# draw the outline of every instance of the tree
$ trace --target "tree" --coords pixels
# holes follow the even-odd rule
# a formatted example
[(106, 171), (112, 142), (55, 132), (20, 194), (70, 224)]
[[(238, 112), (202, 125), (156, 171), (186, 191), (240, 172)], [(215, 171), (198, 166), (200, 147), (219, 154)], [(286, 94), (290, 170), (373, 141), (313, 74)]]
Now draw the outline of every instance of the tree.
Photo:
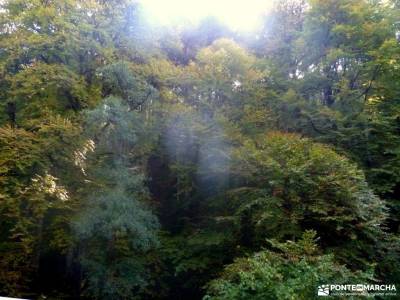
[(107, 98), (102, 106), (88, 113), (87, 118), (87, 123), (89, 135), (95, 142), (95, 149), (86, 168), (88, 184), (84, 188), (83, 197), (87, 199), (82, 205), (81, 211), (75, 219), (73, 225), (79, 253), (79, 259), (84, 271), (83, 288), (82, 293), (96, 299), (131, 299), (146, 287), (148, 275), (146, 271), (146, 253), (157, 245), (157, 236), (158, 223), (156, 218), (146, 206), (148, 196), (140, 170), (140, 165), (135, 165), (132, 156), (138, 136), (135, 132), (140, 132), (139, 117), (136, 112), (130, 112), (129, 107), (117, 98)]
[(316, 292), (318, 286), (331, 282), (338, 284), (346, 284), (350, 282), (363, 282), (371, 279), (370, 273), (353, 273), (343, 265), (337, 264), (331, 255), (321, 255), (316, 244), (316, 231), (305, 231), (297, 242), (289, 241), (282, 243), (271, 242), (277, 250), (265, 250), (248, 257), (236, 259), (234, 263), (227, 266), (219, 278), (212, 281), (208, 284), (208, 292), (204, 299), (310, 299), (319, 299)]
[(246, 246), (253, 246), (266, 238), (289, 239), (298, 238), (304, 230), (311, 229), (316, 230), (321, 237), (321, 245), (324, 249), (329, 248), (337, 249), (336, 254), (355, 268), (358, 264), (355, 259), (363, 260), (363, 253), (367, 252), (374, 253), (374, 247), (369, 248), (380, 235), (386, 216), (384, 202), (374, 195), (365, 180), (364, 174), (351, 162), (328, 147), (295, 135), (273, 132), (244, 142), (243, 146), (234, 151), (234, 174), (241, 179), (230, 193), (231, 205), (239, 219), (242, 235), (246, 237)]
[[(59, 179), (49, 173), (50, 156), (56, 159), (51, 151), (59, 146), (58, 156), (66, 157), (71, 154), (69, 145), (58, 140), (66, 136), (74, 138), (70, 123), (57, 124), (53, 122), (42, 126), (37, 134), (21, 129), (6, 127), (0, 128), (0, 144), (3, 151), (1, 157), (1, 179), (0, 183), (1, 193), (0, 211), (2, 216), (0, 225), (2, 233), (1, 238), (1, 255), (0, 264), (2, 268), (0, 273), (1, 287), (1, 292), (9, 295), (22, 296), (28, 296), (37, 282), (34, 279), (40, 271), (41, 266), (40, 261), (42, 254), (52, 247), (47, 237), (54, 236), (56, 230), (58, 230), (57, 219), (52, 216), (54, 211), (64, 212), (69, 210), (69, 204), (70, 196), (67, 189), (59, 183)], [(68, 168), (68, 163), (60, 161), (58, 166)], [(57, 136), (52, 135), (57, 127)], [(54, 245), (61, 241), (55, 238)], [(50, 143), (53, 148), (46, 148)]]
[[(208, 288), (208, 299), (240, 298), (306, 299), (315, 297), (316, 286), (326, 280), (343, 282), (355, 280), (369, 281), (374, 270), (374, 281), (395, 282), (400, 279), (396, 267), (400, 259), (398, 205), (400, 171), (399, 106), (399, 1), (355, 0), (279, 0), (267, 14), (260, 30), (250, 34), (234, 33), (211, 16), (192, 26), (161, 27), (150, 24), (140, 1), (130, 0), (5, 0), (0, 2), (0, 293), (15, 297), (63, 299), (201, 299)], [(320, 249), (314, 244), (318, 234)]]

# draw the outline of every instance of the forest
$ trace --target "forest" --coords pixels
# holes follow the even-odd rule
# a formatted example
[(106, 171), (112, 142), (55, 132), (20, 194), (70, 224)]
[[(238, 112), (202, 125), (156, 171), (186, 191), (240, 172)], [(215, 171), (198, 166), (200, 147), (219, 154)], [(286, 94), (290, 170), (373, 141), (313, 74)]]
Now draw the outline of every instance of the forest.
[[(397, 295), (371, 296), (377, 299), (396, 299), (400, 293), (400, 0), (277, 0), (263, 16), (257, 31), (244, 33), (234, 30), (211, 15), (196, 23), (172, 26), (157, 26), (143, 12), (142, 0), (4, 0), (0, 3), (0, 296), (30, 299), (67, 299), (242, 300), (319, 299), (317, 287), (327, 284), (397, 284)], [(361, 295), (339, 296), (335, 299), (372, 299), (368, 291)]]

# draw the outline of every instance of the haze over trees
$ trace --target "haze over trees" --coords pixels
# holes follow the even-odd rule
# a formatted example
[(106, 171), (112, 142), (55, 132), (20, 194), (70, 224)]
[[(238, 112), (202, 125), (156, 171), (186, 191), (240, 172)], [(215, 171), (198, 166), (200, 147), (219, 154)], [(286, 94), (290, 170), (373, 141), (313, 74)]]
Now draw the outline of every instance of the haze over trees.
[(400, 284), (400, 2), (395, 0), (279, 0), (263, 19), (263, 26), (255, 32), (244, 34), (232, 30), (210, 17), (191, 27), (158, 27), (147, 20), (139, 2), (128, 0), (8, 0), (0, 2), (0, 295), (36, 299), (226, 299), (315, 299), (318, 285), (368, 283)]

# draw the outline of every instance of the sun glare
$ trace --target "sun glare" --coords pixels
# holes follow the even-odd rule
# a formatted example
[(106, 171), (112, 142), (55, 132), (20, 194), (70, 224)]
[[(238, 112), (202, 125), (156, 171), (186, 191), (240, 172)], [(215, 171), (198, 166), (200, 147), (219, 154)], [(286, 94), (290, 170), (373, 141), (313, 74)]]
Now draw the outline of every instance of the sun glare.
[(243, 31), (251, 31), (257, 28), (260, 22), (260, 18), (269, 8), (273, 1), (269, 0), (238, 0), (234, 1), (230, 0), (141, 0), (145, 11), (152, 22), (161, 25), (171, 25), (186, 22), (196, 23), (207, 16), (211, 16), (215, 17), (234, 30)]

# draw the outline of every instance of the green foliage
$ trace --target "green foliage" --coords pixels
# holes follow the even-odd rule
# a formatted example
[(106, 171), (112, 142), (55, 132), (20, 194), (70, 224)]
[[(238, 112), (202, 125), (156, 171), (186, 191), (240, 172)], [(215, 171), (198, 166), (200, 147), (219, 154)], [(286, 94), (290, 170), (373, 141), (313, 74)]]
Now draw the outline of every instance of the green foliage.
[(208, 286), (208, 293), (203, 299), (318, 299), (316, 292), (317, 287), (328, 282), (335, 282), (335, 284), (344, 284), (355, 281), (357, 282), (371, 279), (369, 273), (353, 273), (344, 266), (335, 263), (332, 256), (319, 254), (315, 241), (316, 231), (306, 231), (298, 242), (289, 241), (285, 243), (272, 243), (281, 251), (277, 252), (268, 250), (257, 253), (247, 258), (239, 258), (225, 268), (220, 278), (213, 280)]
[[(40, 254), (48, 245), (44, 240), (44, 230), (51, 235), (52, 229), (46, 228), (44, 224), (48, 222), (49, 212), (54, 209), (62, 211), (68, 208), (69, 192), (60, 184), (58, 179), (45, 171), (50, 163), (48, 157), (52, 156), (50, 149), (44, 147), (52, 140), (54, 148), (61, 147), (63, 141), (58, 141), (53, 137), (47, 136), (45, 140), (41, 134), (49, 133), (55, 128), (47, 124), (36, 134), (20, 129), (4, 127), (0, 131), (0, 143), (3, 150), (1, 160), (1, 178), (0, 185), (1, 193), (0, 197), (1, 201), (0, 210), (2, 217), (0, 225), (2, 241), (0, 249), (1, 253), (0, 264), (2, 268), (0, 275), (2, 285), (1, 292), (13, 295), (26, 295), (27, 287), (32, 279), (32, 275), (38, 270)], [(66, 133), (65, 128), (58, 128), (59, 134)], [(68, 153), (67, 147), (63, 152)]]
[(156, 218), (146, 206), (145, 201), (149, 197), (143, 183), (143, 177), (133, 164), (131, 168), (130, 153), (135, 149), (136, 133), (140, 131), (137, 113), (129, 111), (129, 107), (121, 103), (119, 98), (107, 98), (101, 106), (88, 113), (87, 120), (87, 131), (90, 135), (94, 135), (95, 145), (93, 154), (89, 158), (90, 163), (86, 167), (89, 184), (83, 189), (85, 201), (81, 210), (73, 224), (76, 235), (76, 243), (79, 247), (80, 254), (79, 259), (85, 273), (85, 283), (82, 293), (96, 299), (131, 299), (146, 287), (149, 275), (146, 271), (146, 253), (157, 245), (157, 235), (158, 223)]
[(171, 294), (175, 292), (177, 294), (191, 293), (197, 290), (199, 286), (205, 285), (211, 278), (217, 275), (216, 271), (221, 268), (226, 261), (228, 261), (235, 251), (233, 248), (232, 238), (229, 233), (224, 233), (213, 230), (208, 229), (194, 233), (186, 233), (179, 235), (163, 235), (161, 242), (160, 255), (163, 261), (165, 276), (165, 282), (171, 282), (166, 288), (167, 292)]
[(28, 66), (9, 79), (11, 91), (8, 98), (15, 103), (18, 109), (16, 112), (18, 116), (17, 123), (24, 123), (27, 115), (31, 118), (44, 118), (47, 111), (51, 111), (65, 114), (70, 110), (78, 110), (88, 106), (88, 97), (86, 84), (83, 79), (76, 74), (65, 67), (60, 65), (53, 65), (39, 63)]
[(128, 67), (128, 62), (120, 62), (101, 68), (97, 70), (99, 76), (102, 82), (103, 90), (103, 95), (112, 95), (120, 97), (128, 103), (131, 109), (137, 109), (146, 102), (151, 95), (155, 92), (153, 88), (144, 81), (144, 80), (134, 76)]
[[(201, 299), (207, 287), (209, 299), (314, 299), (318, 284), (329, 282), (343, 283), (366, 282), (372, 278), (371, 264), (376, 266), (374, 277), (380, 282), (397, 283), (400, 277), (395, 267), (399, 262), (400, 124), (399, 1), (335, 0), (278, 0), (266, 15), (258, 32), (247, 34), (231, 31), (211, 16), (194, 26), (160, 27), (151, 24), (138, 1), (124, 0), (45, 0), (8, 0), (0, 2), (0, 294), (28, 298), (81, 299)], [(320, 238), (320, 248), (315, 243), (316, 233)]]
[[(80, 260), (86, 274), (85, 284), (83, 293), (96, 299), (132, 299), (133, 295), (146, 287), (149, 275), (146, 270), (145, 265), (147, 251), (156, 245), (156, 237), (155, 232), (158, 226), (155, 218), (151, 213), (140, 201), (140, 195), (129, 194), (124, 186), (118, 186), (111, 189), (103, 189), (98, 193), (92, 195), (75, 225), (81, 253)], [(134, 189), (139, 188), (131, 183), (129, 188)], [(113, 172), (123, 173), (121, 169), (117, 169)], [(124, 174), (131, 176), (133, 174)]]
[[(245, 229), (254, 231), (254, 242), (248, 236), (249, 242), (253, 243), (266, 237), (274, 237), (281, 239), (298, 237), (304, 229), (315, 229), (321, 237), (321, 242), (324, 247), (337, 247), (353, 240), (373, 241), (377, 239), (381, 231), (381, 226), (385, 218), (385, 207), (383, 202), (375, 196), (367, 184), (363, 173), (347, 159), (337, 154), (328, 147), (311, 141), (292, 134), (274, 133), (257, 137), (255, 141), (246, 141), (242, 147), (237, 149), (234, 153), (236, 167), (234, 169), (235, 174), (242, 177), (245, 184), (230, 192), (235, 207), (238, 215), (246, 225), (250, 221), (251, 227)], [(361, 252), (366, 250), (365, 245), (359, 244), (352, 249), (354, 254), (357, 250)], [(339, 255), (346, 257), (346, 252)], [(250, 232), (242, 232), (246, 235)]]

